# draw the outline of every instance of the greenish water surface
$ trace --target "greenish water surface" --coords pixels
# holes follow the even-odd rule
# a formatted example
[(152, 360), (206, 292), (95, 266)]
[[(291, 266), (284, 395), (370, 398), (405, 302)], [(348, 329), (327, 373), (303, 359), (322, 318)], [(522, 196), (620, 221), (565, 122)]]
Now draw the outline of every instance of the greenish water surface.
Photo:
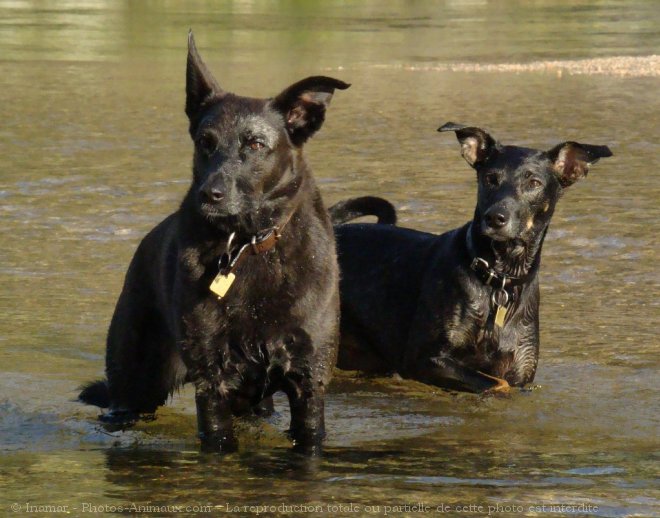
[[(449, 64), (526, 64), (536, 62), (660, 54), (660, 11), (655, 1), (567, 1), (163, 2), (95, 1), (0, 1), (0, 433), (0, 511), (49, 515), (42, 506), (58, 506), (71, 514), (129, 512), (132, 506), (183, 506), (153, 511), (151, 515), (239, 515), (260, 510), (263, 515), (310, 516), (316, 505), (331, 516), (438, 515), (457, 516), (660, 516), (658, 473), (658, 307), (659, 133), (658, 74), (574, 74), (557, 71), (455, 71)], [(73, 403), (78, 384), (102, 375), (105, 334), (126, 267), (142, 234), (176, 207), (190, 180), (191, 150), (183, 108), (186, 32), (192, 26), (201, 52), (224, 88), (246, 95), (267, 97), (306, 75), (330, 74), (354, 85), (335, 96), (324, 127), (305, 151), (328, 204), (361, 193), (385, 196), (398, 206), (402, 225), (440, 233), (470, 219), (477, 191), (473, 174), (461, 159), (455, 139), (434, 130), (448, 120), (483, 126), (503, 142), (548, 149), (564, 139), (611, 146), (615, 156), (594, 166), (587, 179), (568, 189), (555, 215), (543, 252), (540, 364), (534, 389), (499, 399), (446, 393), (411, 382), (337, 375), (327, 401), (328, 440), (324, 457), (310, 460), (292, 455), (283, 433), (288, 423), (284, 397), (277, 400), (278, 414), (266, 423), (241, 423), (241, 451), (222, 458), (198, 453), (192, 393), (185, 388), (155, 420), (125, 433), (108, 434), (96, 425), (96, 410)]]

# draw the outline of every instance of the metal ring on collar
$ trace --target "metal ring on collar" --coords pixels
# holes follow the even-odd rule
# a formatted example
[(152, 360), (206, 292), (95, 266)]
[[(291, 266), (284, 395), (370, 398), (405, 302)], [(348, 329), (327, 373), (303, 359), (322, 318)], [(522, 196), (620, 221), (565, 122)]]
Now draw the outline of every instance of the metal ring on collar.
[[(494, 290), (491, 296), (491, 300), (494, 306), (507, 306), (509, 302), (509, 295), (507, 291), (503, 289), (498, 290)], [(498, 296), (503, 296), (503, 301), (499, 302), (498, 300)]]

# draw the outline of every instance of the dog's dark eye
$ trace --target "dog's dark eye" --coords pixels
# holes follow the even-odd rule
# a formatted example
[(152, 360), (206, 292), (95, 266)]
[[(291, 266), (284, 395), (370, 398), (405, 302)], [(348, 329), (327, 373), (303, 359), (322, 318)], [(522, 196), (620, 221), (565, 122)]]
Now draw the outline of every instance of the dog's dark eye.
[(485, 181), (487, 185), (492, 186), (498, 186), (499, 184), (499, 176), (495, 173), (489, 173), (485, 175)]
[(212, 132), (208, 132), (208, 131), (201, 134), (198, 138), (196, 143), (199, 149), (207, 155), (209, 156), (215, 152), (218, 145), (218, 141), (216, 136)]
[(523, 177), (526, 181), (526, 187), (531, 190), (535, 190), (543, 186), (543, 182), (537, 178), (534, 177), (534, 173), (531, 171), (524, 171)]
[(264, 148), (265, 144), (262, 142), (256, 139), (251, 139), (247, 140), (246, 145), (249, 149), (253, 151), (257, 151)]

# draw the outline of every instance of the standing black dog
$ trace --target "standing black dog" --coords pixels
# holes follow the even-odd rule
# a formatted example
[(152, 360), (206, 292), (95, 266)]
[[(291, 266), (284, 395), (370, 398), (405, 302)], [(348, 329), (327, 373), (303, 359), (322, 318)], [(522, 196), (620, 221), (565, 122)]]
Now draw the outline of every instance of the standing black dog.
[[(586, 175), (591, 164), (612, 154), (608, 147), (566, 142), (546, 152), (514, 146), (502, 146), (482, 129), (447, 123), (438, 131), (455, 131), (460, 144), (462, 156), (477, 172), (478, 196), (474, 219), (462, 227), (438, 236), (383, 224), (352, 224), (335, 228), (341, 272), (341, 336), (338, 363), (339, 368), (377, 373), (392, 373), (442, 387), (476, 392), (507, 389), (510, 385), (521, 386), (532, 381), (536, 372), (539, 349), (539, 287), (538, 276), (542, 244), (557, 202), (564, 189)], [(383, 200), (357, 198), (334, 206), (330, 210), (334, 223), (342, 223), (360, 215), (378, 214), (379, 222), (394, 223), (392, 208)]]
[(302, 144), (320, 128), (335, 89), (347, 89), (349, 84), (327, 77), (310, 77), (291, 86), (272, 99), (245, 98), (223, 91), (201, 60), (190, 33), (188, 43), (186, 105), (190, 134), (195, 145), (192, 184), (178, 211), (157, 225), (141, 242), (130, 265), (107, 336), (106, 380), (89, 384), (78, 397), (84, 402), (111, 409), (100, 420), (121, 425), (133, 423), (141, 414), (153, 413), (183, 381), (194, 382), (199, 433), (204, 449), (230, 451), (236, 448), (231, 416), (251, 412), (278, 389), (288, 394), (291, 410), (290, 436), (299, 451), (316, 451), (324, 434), (324, 393), (336, 360), (339, 318), (338, 273), (332, 224), (302, 153)]

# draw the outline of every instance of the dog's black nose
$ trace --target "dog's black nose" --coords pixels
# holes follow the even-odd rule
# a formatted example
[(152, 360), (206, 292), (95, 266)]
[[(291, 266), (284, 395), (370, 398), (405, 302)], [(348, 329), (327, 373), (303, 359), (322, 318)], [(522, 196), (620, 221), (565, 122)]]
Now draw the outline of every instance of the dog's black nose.
[(210, 196), (213, 201), (219, 201), (224, 198), (224, 192), (219, 189), (215, 188), (212, 188), (210, 192)]
[(495, 229), (499, 229), (503, 227), (508, 223), (509, 219), (509, 212), (502, 208), (496, 208), (490, 210), (486, 212), (485, 217), (486, 222), (488, 226)]
[(201, 190), (202, 195), (208, 202), (212, 203), (216, 203), (220, 201), (224, 198), (224, 191), (216, 187), (206, 187)]

